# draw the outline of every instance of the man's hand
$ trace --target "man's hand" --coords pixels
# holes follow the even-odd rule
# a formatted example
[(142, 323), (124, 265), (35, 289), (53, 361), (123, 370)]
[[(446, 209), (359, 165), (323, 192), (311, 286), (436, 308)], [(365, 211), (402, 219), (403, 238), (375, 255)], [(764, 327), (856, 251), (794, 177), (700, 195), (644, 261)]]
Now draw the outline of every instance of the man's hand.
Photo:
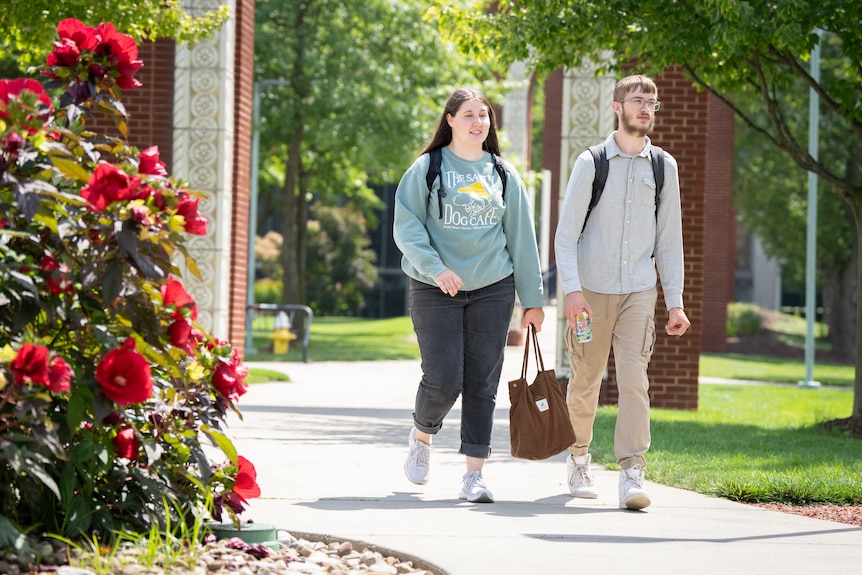
[(566, 294), (564, 304), (564, 311), (567, 319), (572, 328), (576, 329), (576, 322), (581, 322), (582, 329), (587, 329), (586, 321), (583, 316), (583, 312), (586, 312), (588, 316), (592, 316), (591, 309), (587, 301), (584, 297), (582, 291), (577, 291)]
[(677, 307), (669, 310), (669, 318), (666, 327), (666, 334), (673, 336), (682, 336), (687, 331), (691, 324), (683, 308)]

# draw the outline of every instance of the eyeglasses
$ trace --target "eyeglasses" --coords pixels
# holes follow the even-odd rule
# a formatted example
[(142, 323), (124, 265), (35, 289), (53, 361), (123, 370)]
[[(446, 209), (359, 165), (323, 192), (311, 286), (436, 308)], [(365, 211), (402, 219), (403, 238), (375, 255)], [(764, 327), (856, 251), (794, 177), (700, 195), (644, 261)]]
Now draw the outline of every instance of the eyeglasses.
[(646, 104), (650, 108), (655, 111), (659, 111), (661, 106), (661, 102), (657, 100), (645, 100), (639, 97), (634, 97), (630, 98), (624, 98), (618, 102), (624, 103), (629, 101), (635, 104), (638, 108), (642, 108)]

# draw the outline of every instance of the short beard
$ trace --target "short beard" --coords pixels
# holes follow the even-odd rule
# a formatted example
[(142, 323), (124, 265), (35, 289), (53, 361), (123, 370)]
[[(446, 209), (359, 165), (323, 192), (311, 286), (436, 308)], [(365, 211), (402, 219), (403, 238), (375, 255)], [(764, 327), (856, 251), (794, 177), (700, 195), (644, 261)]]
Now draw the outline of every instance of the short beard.
[(649, 124), (645, 129), (632, 126), (629, 122), (626, 114), (624, 112), (620, 117), (620, 125), (622, 130), (627, 134), (640, 137), (644, 137), (651, 133), (654, 127), (655, 117), (651, 117)]

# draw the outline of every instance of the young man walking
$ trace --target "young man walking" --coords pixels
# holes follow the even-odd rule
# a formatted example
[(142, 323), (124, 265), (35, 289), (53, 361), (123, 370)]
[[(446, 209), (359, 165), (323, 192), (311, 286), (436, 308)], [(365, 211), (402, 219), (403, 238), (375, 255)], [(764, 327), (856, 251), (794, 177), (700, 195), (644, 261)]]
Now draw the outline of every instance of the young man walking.
[[(683, 249), (678, 168), (674, 157), (664, 152), (662, 189), (658, 190), (651, 157), (656, 151), (649, 140), (660, 105), (656, 84), (647, 76), (637, 75), (621, 79), (615, 86), (612, 106), (619, 126), (603, 143), (608, 163), (607, 179), (599, 201), (591, 207), (593, 183), (597, 170), (590, 150), (579, 155), (568, 182), (555, 239), (556, 263), (565, 296), (564, 310), (568, 321), (565, 336), (571, 367), (567, 396), (569, 411), (576, 436), (567, 460), (568, 484), (572, 497), (597, 498), (589, 452), (602, 377), (613, 345), (619, 399), (614, 441), (615, 456), (621, 468), (619, 483), (619, 507), (636, 510), (650, 506), (651, 500), (643, 486), (645, 455), (650, 445), (649, 403), (647, 370), (655, 340), (655, 308), (657, 297), (657, 271), (670, 317), (664, 331), (670, 336), (682, 336), (691, 325), (683, 308)], [(592, 341), (579, 341), (574, 329), (576, 321), (586, 327), (585, 313), (591, 323)]]

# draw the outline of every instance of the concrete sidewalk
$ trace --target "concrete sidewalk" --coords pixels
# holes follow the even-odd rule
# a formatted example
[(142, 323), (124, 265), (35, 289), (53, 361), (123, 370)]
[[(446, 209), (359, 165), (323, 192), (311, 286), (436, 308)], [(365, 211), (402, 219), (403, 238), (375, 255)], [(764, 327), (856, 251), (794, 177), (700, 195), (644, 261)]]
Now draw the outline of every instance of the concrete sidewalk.
[[(508, 348), (498, 399), (491, 457), (485, 465), (484, 476), (497, 501), (492, 504), (471, 504), (457, 499), (465, 459), (458, 454), (460, 405), (456, 404), (433, 443), (430, 483), (421, 487), (408, 482), (402, 471), (416, 387), (420, 376), (419, 361), (288, 363), (246, 364), (285, 372), (292, 382), (255, 385), (238, 401), (244, 420), (231, 419), (229, 431), (240, 453), (255, 463), (262, 494), (241, 517), (289, 531), (320, 534), (366, 542), (423, 559), (452, 575), (491, 575), (571, 573), (604, 574), (774, 574), (859, 574), (862, 554), (862, 528), (770, 511), (647, 482), (653, 505), (640, 513), (618, 509), (617, 474), (594, 465), (599, 496), (596, 500), (571, 499), (565, 483), (565, 453), (541, 462), (517, 460), (508, 453), (508, 381), (519, 376), (523, 348)], [(545, 367), (554, 368), (553, 344), (543, 345)], [(544, 337), (553, 337), (550, 321)]]

